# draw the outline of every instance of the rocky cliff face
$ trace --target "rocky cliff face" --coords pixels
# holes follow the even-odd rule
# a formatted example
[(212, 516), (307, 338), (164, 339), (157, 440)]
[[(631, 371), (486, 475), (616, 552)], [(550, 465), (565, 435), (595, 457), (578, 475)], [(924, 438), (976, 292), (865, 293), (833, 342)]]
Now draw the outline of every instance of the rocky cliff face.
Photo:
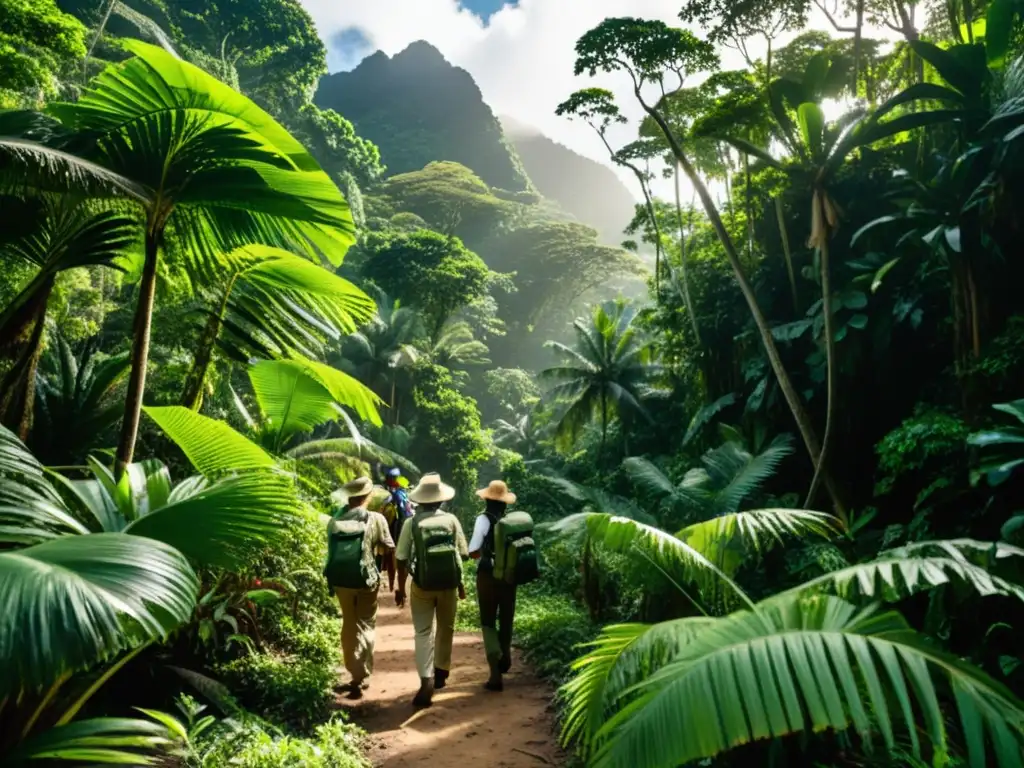
[(517, 192), (531, 189), (530, 181), (514, 150), (506, 141), (500, 124), (485, 102), (479, 89), (469, 73), (450, 64), (437, 49), (425, 42), (416, 42), (392, 58), (379, 51), (365, 59), (352, 71), (335, 73), (322, 78), (314, 100), (320, 107), (334, 109), (352, 122), (361, 136), (378, 145), (389, 175), (421, 170), (430, 162), (453, 161), (469, 167), (489, 186)]

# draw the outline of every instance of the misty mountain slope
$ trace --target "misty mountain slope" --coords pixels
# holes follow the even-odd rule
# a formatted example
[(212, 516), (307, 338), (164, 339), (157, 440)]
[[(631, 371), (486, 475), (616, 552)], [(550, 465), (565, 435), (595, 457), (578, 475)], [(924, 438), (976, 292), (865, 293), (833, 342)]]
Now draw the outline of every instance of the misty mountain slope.
[(455, 161), (471, 169), (489, 186), (516, 192), (530, 190), (532, 185), (513, 148), (506, 142), (501, 127), (469, 72), (450, 64), (437, 49), (420, 40), (391, 58), (379, 51), (365, 59), (353, 71), (333, 73), (322, 78), (314, 100), (319, 107), (335, 109), (353, 123), (361, 136), (378, 145), (389, 175), (418, 171), (431, 162)]
[(597, 230), (601, 243), (617, 247), (626, 237), (622, 231), (633, 218), (636, 200), (619, 177), (607, 166), (583, 156), (543, 135), (537, 129), (503, 115), (500, 120), (508, 141), (513, 145), (527, 173), (540, 194), (558, 203), (560, 207), (583, 223)]

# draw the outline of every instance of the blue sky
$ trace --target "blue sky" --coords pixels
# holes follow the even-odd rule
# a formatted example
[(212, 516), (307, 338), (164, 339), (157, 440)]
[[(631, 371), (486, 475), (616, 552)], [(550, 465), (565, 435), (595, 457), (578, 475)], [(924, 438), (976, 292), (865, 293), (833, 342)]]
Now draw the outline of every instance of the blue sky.
[(514, 0), (462, 0), (461, 5), (486, 20), (494, 13), (500, 9), (504, 4), (515, 5), (518, 3)]

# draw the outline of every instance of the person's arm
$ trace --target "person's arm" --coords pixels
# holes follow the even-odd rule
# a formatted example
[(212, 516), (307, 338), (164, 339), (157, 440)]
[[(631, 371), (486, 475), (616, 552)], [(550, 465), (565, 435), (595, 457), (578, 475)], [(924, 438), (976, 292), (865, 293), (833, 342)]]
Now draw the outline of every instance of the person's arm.
[(398, 579), (395, 595), (396, 604), (399, 608), (403, 607), (406, 599), (405, 590), (409, 562), (411, 558), (412, 542), (412, 521), (408, 521), (402, 528), (399, 536), (395, 556)]
[(376, 515), (376, 521), (378, 529), (378, 538), (379, 544), (389, 550), (395, 550), (396, 544), (391, 535), (387, 521), (380, 513), (372, 513)]
[(490, 522), (486, 515), (477, 515), (474, 525), (474, 529), (468, 547), (468, 554), (469, 558), (479, 560), (482, 555), (482, 550), (489, 526)]
[[(464, 560), (469, 559), (469, 552), (465, 536), (461, 524), (458, 519), (453, 516), (456, 536), (456, 547), (460, 557)], [(460, 578), (458, 589), (458, 595), (460, 600), (465, 600), (466, 596), (465, 587)], [(462, 573), (460, 568), (460, 577)]]

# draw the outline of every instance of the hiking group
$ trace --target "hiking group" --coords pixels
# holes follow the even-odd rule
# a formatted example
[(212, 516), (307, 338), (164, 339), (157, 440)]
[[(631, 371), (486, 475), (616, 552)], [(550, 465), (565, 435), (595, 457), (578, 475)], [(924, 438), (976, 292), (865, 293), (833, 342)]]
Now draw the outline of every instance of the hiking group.
[[(417, 707), (431, 706), (434, 691), (446, 687), (449, 678), (458, 601), (466, 599), (462, 564), (469, 558), (478, 560), (476, 586), (485, 649), (490, 675), (484, 686), (491, 691), (503, 690), (502, 676), (510, 670), (512, 629), (517, 586), (538, 578), (537, 552), (533, 537), (533, 521), (527, 513), (508, 509), (517, 499), (501, 479), (476, 492), (486, 507), (476, 518), (468, 545), (459, 519), (443, 508), (457, 493), (435, 473), (425, 474), (410, 492), (398, 468), (388, 471), (382, 490), (364, 476), (345, 484), (327, 528), (328, 552), (324, 575), (336, 594), (342, 613), (342, 646), (345, 666), (350, 675), (349, 698), (361, 698), (372, 672), (378, 596), (382, 571), (388, 574), (389, 588), (399, 609), (409, 603), (414, 631), (415, 661), (421, 684), (412, 702)], [(408, 576), (412, 576), (409, 595), (405, 593)], [(370, 509), (378, 500), (379, 510)]]

